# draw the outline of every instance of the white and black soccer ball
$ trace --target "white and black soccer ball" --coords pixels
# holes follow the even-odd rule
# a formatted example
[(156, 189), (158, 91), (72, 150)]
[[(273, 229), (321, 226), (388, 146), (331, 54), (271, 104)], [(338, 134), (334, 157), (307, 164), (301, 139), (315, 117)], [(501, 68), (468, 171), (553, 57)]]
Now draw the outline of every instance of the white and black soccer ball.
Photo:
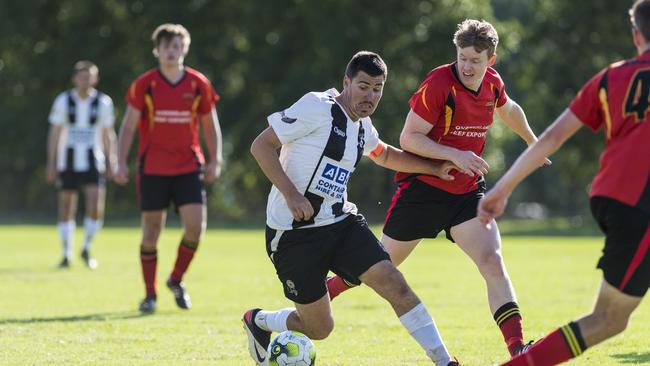
[(285, 331), (277, 335), (269, 345), (268, 350), (269, 366), (311, 366), (315, 365), (316, 355), (316, 350), (312, 341), (302, 333), (293, 331)]

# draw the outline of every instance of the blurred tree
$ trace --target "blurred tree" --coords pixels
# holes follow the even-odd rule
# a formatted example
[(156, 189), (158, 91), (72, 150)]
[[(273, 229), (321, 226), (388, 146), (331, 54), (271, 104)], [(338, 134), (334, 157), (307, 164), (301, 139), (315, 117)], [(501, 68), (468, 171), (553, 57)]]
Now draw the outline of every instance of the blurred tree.
[[(269, 184), (248, 152), (251, 141), (266, 125), (266, 116), (287, 106), (308, 91), (341, 88), (344, 68), (351, 55), (362, 48), (379, 52), (389, 65), (389, 76), (383, 100), (373, 119), (384, 141), (397, 145), (411, 94), (432, 67), (455, 60), (455, 53), (451, 39), (457, 23), (466, 18), (488, 19), (495, 25), (501, 37), (497, 67), (507, 83), (509, 94), (522, 104), (538, 133), (562, 110), (580, 85), (601, 66), (632, 53), (625, 11), (629, 4), (600, 0), (581, 3), (553, 0), (482, 0), (359, 1), (327, 0), (316, 2), (301, 0), (277, 0), (261, 2), (226, 0), (151, 1), (147, 0), (48, 0), (19, 1), (0, 0), (0, 137), (0, 216), (16, 215), (54, 217), (55, 195), (44, 179), (45, 144), (48, 111), (56, 94), (69, 87), (70, 69), (76, 60), (89, 59), (100, 65), (100, 89), (112, 96), (118, 110), (118, 129), (124, 107), (123, 95), (132, 79), (158, 62), (152, 57), (151, 31), (162, 22), (184, 23), (193, 36), (186, 64), (205, 72), (222, 98), (217, 107), (224, 134), (226, 165), (222, 179), (212, 187), (209, 202), (212, 222), (262, 220)], [(517, 198), (547, 203), (563, 213), (585, 205), (584, 185), (595, 169), (598, 146), (590, 136), (579, 136), (555, 158), (555, 166), (536, 175), (517, 191)], [(371, 218), (380, 219), (393, 192), (392, 172), (362, 164), (350, 185), (350, 196)], [(525, 146), (497, 123), (490, 132), (487, 155), (493, 167), (489, 180), (497, 178)], [(124, 188), (109, 184), (108, 219), (137, 215), (133, 185)]]

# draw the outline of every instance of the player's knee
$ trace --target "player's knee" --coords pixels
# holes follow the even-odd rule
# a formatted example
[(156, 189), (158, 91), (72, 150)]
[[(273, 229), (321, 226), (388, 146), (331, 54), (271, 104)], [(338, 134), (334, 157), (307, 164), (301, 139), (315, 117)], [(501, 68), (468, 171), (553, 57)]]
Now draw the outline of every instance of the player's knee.
[(596, 318), (596, 323), (600, 325), (603, 332), (609, 336), (613, 336), (618, 334), (624, 331), (627, 327), (629, 320), (630, 314), (623, 313), (617, 309), (604, 309), (596, 312), (591, 315)]
[(485, 275), (494, 277), (495, 276), (501, 277), (505, 275), (505, 270), (502, 257), (500, 253), (496, 251), (494, 251), (483, 253), (477, 262), (477, 264), (481, 272)]
[(318, 323), (308, 328), (306, 335), (310, 338), (314, 340), (322, 340), (326, 338), (330, 335), (334, 328), (334, 321), (330, 316), (329, 319), (324, 319)]
[(153, 224), (147, 224), (143, 229), (143, 237), (142, 241), (144, 246), (144, 243), (156, 243), (162, 229), (162, 225), (157, 223)]
[(204, 232), (204, 228), (202, 224), (200, 223), (190, 223), (185, 225), (184, 230), (185, 231), (184, 235), (188, 240), (196, 242), (199, 242)]
[(385, 283), (388, 286), (393, 298), (403, 299), (409, 296), (412, 292), (406, 281), (404, 277), (400, 271), (393, 267), (386, 271)]

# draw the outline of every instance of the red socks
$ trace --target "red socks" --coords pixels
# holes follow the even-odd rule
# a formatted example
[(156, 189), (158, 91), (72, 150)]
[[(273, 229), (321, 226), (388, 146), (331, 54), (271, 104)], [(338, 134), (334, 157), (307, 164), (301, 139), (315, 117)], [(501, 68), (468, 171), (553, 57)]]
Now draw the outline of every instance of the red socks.
[(501, 366), (549, 366), (556, 365), (578, 356), (587, 348), (582, 337), (579, 327), (574, 321), (569, 324), (557, 329), (541, 340), (537, 342), (526, 352), (515, 357)]
[(178, 249), (176, 262), (175, 263), (174, 268), (170, 276), (171, 280), (175, 282), (180, 282), (183, 276), (188, 269), (189, 265), (193, 258), (196, 251), (196, 247), (193, 248), (186, 245), (186, 241), (183, 239), (180, 244)]
[(510, 354), (514, 355), (518, 348), (524, 345), (522, 326), (522, 318), (517, 303), (513, 302), (509, 302), (500, 307), (494, 314), (494, 318), (502, 333)]
[(147, 251), (141, 248), (140, 257), (143, 277), (145, 285), (147, 297), (156, 297), (156, 280), (157, 258), (157, 250), (153, 248), (153, 251)]
[(336, 275), (335, 276), (328, 278), (326, 282), (328, 291), (329, 292), (330, 300), (332, 300), (341, 293), (349, 289), (355, 285), (350, 284), (340, 277)]

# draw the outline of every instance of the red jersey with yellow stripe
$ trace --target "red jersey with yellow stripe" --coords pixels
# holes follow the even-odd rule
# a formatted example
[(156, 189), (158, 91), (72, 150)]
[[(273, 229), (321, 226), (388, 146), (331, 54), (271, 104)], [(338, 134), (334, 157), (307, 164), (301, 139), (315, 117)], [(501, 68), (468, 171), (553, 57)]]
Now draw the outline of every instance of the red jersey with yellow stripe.
[(183, 76), (178, 82), (172, 83), (164, 77), (158, 68), (147, 71), (132, 83), (126, 97), (127, 102), (142, 113), (139, 123), (140, 139), (139, 154), (140, 171), (152, 175), (178, 175), (198, 171), (204, 162), (199, 140), (199, 116), (210, 113), (219, 97), (206, 77), (192, 68), (185, 67)]
[(590, 196), (604, 196), (641, 209), (650, 214), (650, 122), (648, 114), (650, 110), (650, 52), (646, 52), (635, 58), (613, 64), (599, 72), (584, 86), (568, 107), (583, 123), (595, 131), (603, 128), (606, 141), (606, 146), (600, 158), (600, 167), (593, 181)]
[[(493, 120), (494, 109), (506, 103), (507, 97), (504, 84), (496, 70), (488, 68), (479, 89), (474, 91), (464, 86), (460, 81), (457, 74), (456, 63), (439, 66), (430, 72), (409, 101), (410, 109), (433, 126), (427, 136), (437, 143), (466, 151), (472, 151), (479, 156), (484, 152), (487, 131)], [(444, 181), (434, 176), (418, 175), (418, 179), (430, 185), (454, 194), (463, 194), (478, 189), (478, 180), (476, 176), (472, 177), (454, 170), (454, 181)], [(395, 178), (398, 182), (408, 178), (412, 174), (398, 172)]]

